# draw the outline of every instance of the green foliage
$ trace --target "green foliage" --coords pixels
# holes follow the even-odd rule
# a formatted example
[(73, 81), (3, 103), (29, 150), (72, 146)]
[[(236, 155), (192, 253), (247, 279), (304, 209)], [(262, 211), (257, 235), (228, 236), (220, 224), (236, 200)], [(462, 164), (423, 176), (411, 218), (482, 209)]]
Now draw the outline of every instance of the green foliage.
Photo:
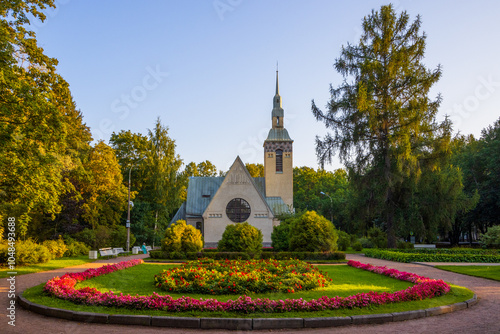
[[(110, 236), (109, 243), (109, 247), (122, 248), (126, 249), (127, 233), (127, 229), (125, 226), (121, 225), (122, 226), (118, 226), (111, 231)], [(133, 233), (130, 233), (130, 245), (132, 246), (136, 243), (136, 239)]]
[(203, 247), (203, 238), (200, 231), (194, 227), (185, 223), (187, 222), (183, 220), (179, 220), (171, 225), (165, 232), (164, 238), (162, 240), (161, 245), (162, 251), (167, 252), (178, 252), (182, 253), (191, 252), (195, 252), (200, 251)]
[(89, 247), (96, 249), (95, 248), (95, 244), (96, 238), (95, 231), (91, 229), (87, 228), (86, 228), (81, 231), (77, 233), (73, 234), (73, 238), (78, 241), (83, 243)]
[(361, 251), (363, 250), (363, 246), (361, 242), (359, 241), (357, 241), (352, 244), (352, 247), (355, 252), (356, 251)]
[(362, 248), (374, 248), (375, 246), (371, 240), (363, 237), (364, 238), (360, 238), (356, 241), (361, 245)]
[(85, 243), (73, 240), (72, 242), (67, 244), (67, 249), (65, 253), (64, 254), (65, 257), (75, 257), (81, 255), (88, 255), (90, 250), (90, 249)]
[(375, 249), (365, 249), (365, 256), (388, 260), (408, 263), (413, 262), (467, 262), (490, 263), (500, 262), (500, 255), (497, 253), (492, 253), (478, 252), (478, 250), (464, 250), (460, 251), (456, 249), (442, 250), (444, 249), (436, 249), (424, 251), (415, 249), (416, 250), (400, 250), (396, 251)]
[(346, 251), (349, 246), (350, 248), (351, 244), (351, 236), (347, 233), (343, 231), (338, 231), (338, 233), (339, 237), (337, 242), (339, 250), (342, 251)]
[(46, 247), (52, 255), (52, 259), (56, 258), (60, 258), (64, 256), (64, 254), (67, 250), (68, 249), (62, 238), (61, 237), (57, 240), (47, 240), (42, 243), (42, 245)]
[(290, 233), (291, 227), (297, 219), (298, 216), (294, 215), (290, 215), (290, 216), (282, 218), (279, 225), (273, 227), (273, 231), (271, 234), (272, 246), (274, 251), (288, 251), (289, 249), (290, 237)]
[(294, 223), (291, 227), (290, 234), (290, 242), (289, 249), (296, 251), (305, 251), (314, 252), (323, 251), (325, 252), (337, 250), (337, 243), (338, 235), (332, 223), (325, 218), (312, 211), (305, 211)]
[(251, 176), (252, 177), (264, 177), (264, 165), (262, 164), (256, 163), (258, 164), (250, 163), (246, 163), (245, 165), (247, 169)]
[(398, 240), (397, 245), (397, 249), (414, 249), (414, 244), (410, 242), (406, 242), (404, 241)]
[[(323, 138), (317, 138), (316, 145), (317, 156), (321, 164), (330, 163), (337, 152), (352, 175), (351, 180), (361, 192), (366, 192), (368, 196), (360, 197), (369, 202), (354, 210), (366, 215), (384, 216), (388, 235), (388, 246), (393, 249), (396, 245), (396, 236), (398, 221), (394, 218), (400, 201), (410, 194), (397, 191), (403, 184), (419, 175), (419, 160), (425, 156), (426, 160), (437, 159), (432, 153), (441, 126), (434, 121), (441, 101), (440, 95), (433, 101), (428, 96), (431, 89), (441, 76), (441, 70), (439, 66), (434, 70), (427, 69), (422, 62), (424, 58), (426, 35), (420, 33), (421, 19), (419, 15), (413, 23), (406, 12), (397, 15), (392, 5), (386, 5), (364, 17), (362, 25), (363, 31), (358, 44), (348, 44), (342, 48), (340, 56), (335, 63), (335, 68), (345, 78), (337, 88), (331, 87), (331, 99), (327, 104), (328, 110), (324, 113), (312, 102), (312, 111), (317, 120), (324, 122), (326, 127), (333, 130)], [(366, 211), (367, 206), (375, 211)]]
[(36, 34), (30, 29), (37, 20), (45, 20), (44, 10), (48, 7), (55, 7), (53, 0), (25, 0), (23, 1), (2, 1), (0, 5), (0, 71), (1, 75), (0, 104), (0, 221), (4, 223), (6, 216), (13, 216), (17, 218), (16, 232), (21, 236), (34, 235), (39, 236), (36, 231), (30, 232), (32, 222), (40, 225), (44, 219), (54, 220), (62, 209), (60, 198), (74, 190), (74, 186), (66, 177), (79, 165), (79, 155), (84, 152), (91, 139), (90, 132), (82, 121), (81, 113), (77, 110), (67, 83), (57, 72), (56, 66), (58, 61), (45, 55), (42, 48), (37, 45)]
[(500, 225), (495, 225), (497, 226), (490, 227), (485, 234), (481, 235), (480, 239), (480, 243), (483, 248), (500, 248)]
[(293, 171), (294, 207), (299, 211), (304, 211), (308, 209), (313, 208), (321, 215), (329, 219), (333, 219), (332, 223), (341, 230), (347, 231), (352, 227), (348, 223), (348, 215), (346, 203), (349, 197), (348, 177), (345, 169), (338, 169), (332, 172), (319, 168), (317, 170), (307, 167), (295, 167)]
[(262, 249), (263, 236), (261, 231), (248, 223), (248, 222), (227, 225), (221, 239), (218, 243), (217, 249), (222, 252), (239, 252), (260, 253)]
[(205, 161), (198, 164), (192, 162), (186, 165), (184, 172), (185, 176), (189, 177), (193, 176), (198, 177), (213, 177), (218, 175), (217, 167), (212, 163), (208, 160)]
[[(45, 263), (52, 259), (53, 257), (48, 248), (43, 245), (37, 243), (30, 239), (24, 241), (20, 240), (16, 241), (15, 250), (15, 261), (16, 265), (20, 266), (41, 263)], [(9, 248), (8, 244), (4, 242), (5, 243), (0, 244), (0, 263), (7, 263), (8, 258), (10, 257), (9, 252)]]
[(345, 253), (341, 252), (299, 252), (292, 251), (288, 252), (266, 252), (261, 254), (261, 259), (274, 259), (278, 260), (295, 259), (311, 261), (318, 260), (323, 260), (327, 261), (332, 260), (345, 260)]
[(379, 248), (387, 248), (387, 234), (377, 227), (371, 227), (367, 232), (368, 237), (371, 242), (373, 243), (374, 247)]

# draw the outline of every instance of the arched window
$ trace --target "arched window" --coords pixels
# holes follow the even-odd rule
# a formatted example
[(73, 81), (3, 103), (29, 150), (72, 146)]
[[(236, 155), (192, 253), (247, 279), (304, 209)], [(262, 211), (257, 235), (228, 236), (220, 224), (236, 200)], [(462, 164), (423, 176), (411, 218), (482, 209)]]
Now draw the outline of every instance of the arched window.
[(228, 203), (226, 209), (226, 213), (229, 219), (234, 222), (238, 223), (246, 221), (250, 215), (251, 209), (249, 203), (245, 200), (241, 198), (235, 198)]
[(280, 149), (279, 148), (276, 152), (276, 172), (283, 172), (283, 151)]

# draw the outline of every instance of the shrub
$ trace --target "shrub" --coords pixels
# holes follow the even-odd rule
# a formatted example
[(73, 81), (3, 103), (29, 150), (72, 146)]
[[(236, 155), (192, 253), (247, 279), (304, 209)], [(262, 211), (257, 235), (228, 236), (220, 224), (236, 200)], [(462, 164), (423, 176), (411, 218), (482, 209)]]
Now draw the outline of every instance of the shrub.
[(356, 241), (359, 242), (362, 246), (362, 248), (374, 248), (374, 244), (373, 243), (370, 239), (364, 238), (360, 238)]
[(355, 252), (356, 251), (362, 251), (363, 247), (364, 246), (360, 243), (362, 242), (357, 241), (352, 244), (352, 247)]
[(338, 235), (332, 223), (322, 216), (313, 211), (307, 211), (298, 218), (291, 227), (290, 234), (290, 243), (289, 248), (294, 251), (308, 251), (312, 252), (323, 251), (333, 251), (337, 250), (337, 243)]
[(82, 242), (88, 246), (88, 247), (96, 249), (95, 248), (95, 244), (96, 236), (95, 231), (91, 229), (86, 228), (81, 231), (74, 234), (73, 237), (76, 240)]
[[(15, 245), (15, 261), (18, 266), (35, 264), (40, 263), (45, 263), (52, 259), (52, 255), (47, 247), (36, 243), (30, 239), (24, 241), (18, 240)], [(9, 248), (7, 243), (2, 243), (0, 247), (0, 263), (7, 263), (9, 256)]]
[[(127, 228), (124, 226), (119, 226), (112, 230), (111, 233), (111, 237), (109, 241), (108, 247), (111, 247), (122, 248), (126, 249), (127, 233)], [(135, 244), (136, 240), (136, 239), (133, 233), (130, 233), (130, 244), (131, 246)]]
[(44, 246), (48, 249), (51, 254), (52, 258), (59, 258), (63, 257), (65, 252), (67, 251), (67, 247), (63, 240), (60, 236), (58, 240), (46, 240), (41, 244)]
[(337, 243), (339, 250), (344, 251), (348, 250), (347, 249), (351, 244), (351, 236), (347, 233), (343, 231), (338, 231), (339, 238), (338, 239)]
[(450, 249), (445, 252), (441, 252), (441, 250), (433, 250), (433, 252), (420, 252), (420, 250), (400, 250), (396, 251), (392, 250), (369, 249), (365, 250), (365, 256), (366, 256), (388, 260), (408, 263), (413, 262), (467, 262), (490, 263), (500, 262), (500, 255), (486, 252), (454, 252)]
[(281, 221), (279, 226), (273, 226), (273, 231), (271, 235), (272, 245), (274, 251), (289, 251), (290, 233), (291, 227), (295, 221), (295, 217), (290, 217)]
[(387, 248), (387, 233), (383, 232), (380, 228), (376, 227), (372, 227), (367, 231), (368, 237), (368, 238), (376, 248)]
[(165, 231), (165, 235), (161, 242), (162, 247), (161, 247), (164, 252), (180, 252), (184, 253), (188, 252), (199, 251), (203, 248), (203, 238), (200, 231), (191, 225), (187, 225), (185, 220), (178, 220)]
[(489, 227), (486, 233), (482, 235), (479, 242), (483, 248), (500, 248), (500, 225), (496, 225), (496, 226)]
[(410, 243), (412, 242), (407, 242), (400, 240), (398, 240), (397, 243), (397, 248), (400, 249), (412, 249), (414, 248), (414, 244)]
[(73, 240), (69, 242), (67, 242), (67, 250), (64, 255), (65, 256), (69, 257), (73, 257), (81, 255), (85, 255), (89, 253), (90, 249), (85, 243)]
[(239, 224), (233, 224), (227, 225), (221, 239), (218, 243), (217, 249), (221, 252), (246, 252), (258, 254), (262, 252), (262, 246), (263, 236), (261, 231), (247, 222)]

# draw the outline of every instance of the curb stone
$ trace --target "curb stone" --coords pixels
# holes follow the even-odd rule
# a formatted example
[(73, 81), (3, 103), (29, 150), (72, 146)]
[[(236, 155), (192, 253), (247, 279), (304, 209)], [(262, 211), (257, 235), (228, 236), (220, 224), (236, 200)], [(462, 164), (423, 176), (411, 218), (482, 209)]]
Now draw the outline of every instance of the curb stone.
[(351, 325), (352, 323), (352, 318), (350, 317), (319, 317), (315, 318), (304, 318), (304, 327), (307, 328), (335, 327), (338, 326)]
[(304, 327), (304, 318), (254, 318), (253, 321), (253, 329), (267, 329), (300, 328)]
[(403, 321), (416, 319), (425, 317), (427, 315), (426, 314), (425, 310), (416, 310), (412, 311), (409, 311), (393, 313), (393, 320), (394, 322), (399, 321)]
[(100, 323), (107, 324), (109, 315), (107, 314), (96, 313), (86, 312), (74, 312), (72, 321), (75, 321), (89, 323)]
[(171, 317), (157, 316), (153, 316), (151, 325), (157, 327), (162, 327), (185, 328), (200, 328), (200, 318), (184, 317)]
[(115, 315), (109, 315), (108, 320), (109, 324), (117, 324), (136, 325), (151, 326), (151, 316), (143, 315), (119, 315), (113, 314)]
[(207, 318), (152, 316), (142, 315), (114, 315), (86, 312), (80, 312), (54, 308), (34, 303), (19, 295), (17, 299), (20, 306), (32, 312), (51, 317), (59, 318), (81, 322), (95, 323), (151, 326), (158, 327), (194, 328), (213, 329), (246, 330), (269, 329), (312, 328), (344, 326), (345, 325), (378, 324), (396, 321), (402, 321), (444, 314), (467, 308), (474, 305), (479, 301), (475, 293), (472, 298), (464, 302), (421, 310), (392, 313), (367, 315), (360, 315), (348, 317), (289, 318)]
[(352, 316), (352, 323), (353, 325), (362, 324), (380, 324), (388, 322), (393, 322), (393, 314), (389, 313), (384, 313), (386, 314), (382, 314), (362, 315)]
[(200, 318), (200, 327), (203, 329), (218, 329), (239, 330), (252, 330), (253, 323), (252, 319), (236, 318)]

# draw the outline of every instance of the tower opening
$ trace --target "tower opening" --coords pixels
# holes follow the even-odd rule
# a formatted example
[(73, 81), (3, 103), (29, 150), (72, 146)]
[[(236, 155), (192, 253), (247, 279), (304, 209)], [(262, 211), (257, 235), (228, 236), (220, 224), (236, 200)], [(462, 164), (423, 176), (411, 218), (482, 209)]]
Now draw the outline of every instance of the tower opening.
[(276, 152), (276, 172), (283, 172), (283, 151), (280, 149), (279, 148)]

